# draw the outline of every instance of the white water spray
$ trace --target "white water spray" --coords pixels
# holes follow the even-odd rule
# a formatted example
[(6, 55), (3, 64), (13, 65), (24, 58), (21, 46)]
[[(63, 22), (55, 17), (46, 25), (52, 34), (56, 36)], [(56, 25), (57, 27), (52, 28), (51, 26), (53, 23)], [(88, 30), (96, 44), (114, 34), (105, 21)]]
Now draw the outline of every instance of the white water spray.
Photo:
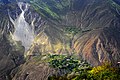
[[(15, 30), (12, 36), (12, 39), (17, 41), (21, 41), (23, 46), (25, 47), (25, 51), (27, 51), (30, 47), (32, 43), (34, 40), (35, 36), (34, 32), (34, 28), (31, 28), (34, 26), (29, 25), (25, 20), (25, 19), (24, 15), (27, 10), (28, 10), (29, 4), (26, 4), (22, 2), (19, 2), (18, 5), (21, 11), (22, 11), (20, 15), (14, 20), (9, 16), (10, 18), (10, 20), (13, 24), (15, 28)], [(24, 6), (24, 10), (23, 8)]]

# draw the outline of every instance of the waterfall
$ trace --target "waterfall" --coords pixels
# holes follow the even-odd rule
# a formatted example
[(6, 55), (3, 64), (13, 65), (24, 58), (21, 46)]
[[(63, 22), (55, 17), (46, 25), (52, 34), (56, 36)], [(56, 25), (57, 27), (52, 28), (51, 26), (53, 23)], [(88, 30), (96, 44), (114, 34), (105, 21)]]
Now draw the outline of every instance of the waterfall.
[(21, 11), (22, 11), (18, 17), (14, 20), (10, 17), (10, 14), (9, 16), (10, 20), (13, 24), (15, 28), (15, 30), (13, 34), (12, 35), (12, 39), (16, 41), (21, 41), (23, 46), (25, 47), (25, 52), (29, 49), (33, 41), (34, 41), (35, 35), (33, 26), (29, 25), (25, 20), (25, 16), (24, 15), (27, 10), (28, 10), (29, 6), (29, 4), (21, 2), (19, 2), (18, 5)]

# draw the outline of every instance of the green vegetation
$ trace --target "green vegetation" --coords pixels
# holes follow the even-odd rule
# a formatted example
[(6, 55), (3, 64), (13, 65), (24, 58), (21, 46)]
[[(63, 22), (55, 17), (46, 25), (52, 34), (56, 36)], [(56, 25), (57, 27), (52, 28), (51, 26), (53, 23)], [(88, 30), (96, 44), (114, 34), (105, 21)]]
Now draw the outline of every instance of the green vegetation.
[(111, 66), (111, 65), (107, 63), (100, 66), (95, 67), (91, 67), (87, 62), (79, 59), (80, 58), (74, 55), (70, 56), (66, 55), (49, 55), (51, 54), (45, 56), (48, 57), (44, 61), (48, 63), (49, 66), (56, 69), (57, 72), (58, 70), (58, 74), (53, 75), (49, 76), (49, 79), (47, 80), (119, 80), (120, 78), (120, 72), (119, 68), (115, 68)]
[(83, 30), (79, 30), (81, 29), (74, 27), (76, 26), (68, 26), (70, 27), (66, 27), (64, 31), (66, 33), (72, 36), (73, 36), (82, 31)]
[[(50, 9), (49, 6), (41, 1), (37, 2), (32, 2), (31, 0), (32, 5), (35, 9), (35, 10), (39, 11), (40, 14), (45, 17), (47, 15), (49, 16), (47, 17), (59, 18), (59, 16)], [(38, 5), (38, 3), (39, 3), (39, 4)], [(41, 12), (40, 13), (40, 11), (41, 11)], [(46, 15), (45, 16), (45, 14), (46, 14)]]
[(62, 12), (67, 10), (68, 9), (69, 9), (70, 4), (70, 0), (64, 0), (58, 1), (60, 0), (56, 1), (58, 0), (31, 0), (30, 2), (33, 7), (39, 14), (48, 19), (51, 18), (49, 19), (58, 20), (56, 21), (60, 20), (60, 18), (59, 14), (62, 13)]
[[(76, 1), (72, 0), (30, 0), (30, 2), (33, 7), (39, 14), (48, 19), (52, 19), (57, 21), (61, 20), (60, 14), (64, 14), (70, 11), (71, 10), (75, 10), (76, 7), (76, 9), (79, 8), (82, 3), (80, 0), (74, 0)], [(116, 9), (120, 9), (120, 5), (119, 5), (112, 0), (105, 0), (108, 1), (109, 4)]]
[(81, 70), (87, 68), (85, 69), (89, 68), (89, 66), (87, 62), (82, 60), (80, 61), (77, 57), (76, 59), (77, 55), (76, 57), (72, 56), (62, 55), (50, 55), (49, 58), (50, 58), (48, 63), (49, 63), (50, 66), (54, 68), (56, 68), (62, 70), (66, 70), (70, 72), (81, 72)]
[(120, 78), (120, 76), (119, 69), (113, 67), (109, 64), (108, 63), (104, 64), (102, 66), (98, 66), (93, 68), (92, 69), (89, 74), (90, 74), (90, 79), (91, 77), (95, 80), (99, 80), (97, 79), (102, 80), (119, 80)]
[(58, 76), (50, 76), (49, 79), (52, 80), (50, 79), (55, 80), (57, 80), (62, 79), (60, 80), (66, 79), (64, 80), (70, 79), (74, 77), (79, 74), (87, 72), (85, 71), (90, 69), (90, 65), (85, 61), (78, 59), (80, 58), (74, 55), (69, 56), (67, 55), (49, 55), (49, 61), (48, 62), (50, 67), (57, 69), (59, 71)]
[(78, 28), (75, 26), (66, 26), (63, 31), (64, 31), (65, 35), (69, 37), (69, 45), (71, 53), (71, 54), (75, 52), (74, 49), (73, 44), (74, 46), (74, 42), (73, 42), (76, 35), (79, 34), (81, 35), (82, 34), (86, 32), (91, 31), (91, 29), (81, 30), (83, 29)]
[(73, 42), (72, 42), (76, 34), (81, 33), (81, 31), (78, 27), (77, 29), (76, 26), (69, 26), (65, 27), (64, 31), (65, 35), (69, 37), (70, 38), (69, 43), (69, 45), (70, 49), (73, 51), (71, 53), (75, 51), (72, 50), (73, 48)]

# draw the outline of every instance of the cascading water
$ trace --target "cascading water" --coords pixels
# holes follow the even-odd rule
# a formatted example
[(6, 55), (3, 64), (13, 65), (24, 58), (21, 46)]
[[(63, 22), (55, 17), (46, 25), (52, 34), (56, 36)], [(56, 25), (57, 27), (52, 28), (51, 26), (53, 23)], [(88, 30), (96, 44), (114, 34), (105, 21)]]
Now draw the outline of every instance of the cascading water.
[(13, 24), (15, 28), (15, 30), (13, 34), (12, 35), (12, 39), (16, 41), (21, 41), (23, 46), (25, 47), (25, 52), (29, 49), (31, 45), (34, 40), (35, 37), (34, 28), (31, 28), (34, 26), (29, 25), (25, 20), (25, 19), (24, 15), (27, 10), (28, 10), (29, 4), (21, 2), (19, 2), (18, 5), (21, 11), (22, 11), (20, 15), (14, 20), (9, 16), (10, 18), (10, 20)]

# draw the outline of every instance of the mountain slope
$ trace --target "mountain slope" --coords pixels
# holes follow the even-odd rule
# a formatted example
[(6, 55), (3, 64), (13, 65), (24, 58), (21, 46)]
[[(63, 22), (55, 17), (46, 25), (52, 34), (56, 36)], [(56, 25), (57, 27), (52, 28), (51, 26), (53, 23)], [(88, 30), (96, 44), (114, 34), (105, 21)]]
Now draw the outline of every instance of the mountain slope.
[[(114, 8), (112, 4), (109, 0), (84, 0), (80, 0), (78, 1), (74, 1), (71, 9), (70, 7), (67, 12), (61, 13), (58, 14), (60, 19), (57, 23), (54, 19), (50, 18), (46, 26), (48, 25), (50, 26), (46, 28), (44, 32), (48, 37), (48, 41), (46, 44), (50, 43), (50, 45), (49, 47), (52, 45), (55, 47), (52, 51), (52, 47), (51, 49), (46, 47), (45, 52), (49, 52), (49, 50), (46, 49), (50, 49), (52, 52), (59, 53), (60, 49), (68, 50), (65, 52), (68, 52), (70, 54), (73, 52), (77, 53), (85, 59), (89, 61), (91, 64), (95, 65), (99, 65), (104, 62), (109, 61), (116, 63), (118, 62), (120, 58), (119, 51), (119, 45), (120, 45), (119, 41), (119, 37), (120, 33), (119, 32), (120, 28), (119, 19), (119, 15), (118, 13), (119, 9), (117, 6), (116, 8), (114, 3)], [(55, 40), (59, 41), (62, 37), (62, 43), (63, 44), (70, 47), (66, 48), (63, 45), (60, 45), (64, 47), (58, 49), (58, 52), (54, 51), (57, 47), (52, 43), (56, 42), (52, 39), (58, 38), (57, 37), (59, 38)], [(74, 35), (73, 39), (71, 39), (71, 33), (67, 33), (63, 31), (67, 28), (76, 28), (80, 30), (77, 34)], [(56, 31), (58, 27), (59, 28), (58, 33), (60, 29), (61, 30), (60, 35), (62, 35), (63, 36), (61, 37), (56, 34), (60, 34), (55, 32), (55, 34), (51, 33), (53, 27)], [(38, 38), (38, 42), (40, 39), (40, 41), (42, 40), (40, 36)], [(77, 3), (82, 3), (81, 5), (77, 5)], [(51, 21), (55, 23), (53, 23), (51, 25)], [(49, 33), (47, 30), (51, 30), (50, 31)], [(64, 53), (63, 54), (65, 53), (64, 51), (60, 53)], [(57, 42), (56, 46), (58, 44)], [(69, 5), (71, 6), (70, 3)], [(51, 13), (46, 13), (49, 14)], [(62, 34), (63, 33), (65, 34)], [(71, 45), (73, 46), (70, 46)]]
[[(36, 75), (41, 71), (46, 72), (47, 69), (53, 70), (48, 67), (43, 71), (41, 67), (39, 71), (33, 72), (33, 70), (37, 67), (37, 65), (31, 66), (34, 64), (34, 60), (32, 64), (29, 60), (31, 60), (36, 56), (43, 54), (69, 54), (69, 55), (73, 54), (78, 55), (82, 58), (86, 60), (93, 66), (101, 65), (103, 63), (108, 61), (113, 63), (114, 66), (119, 60), (120, 62), (120, 41), (119, 43), (120, 37), (120, 23), (119, 4), (116, 3), (111, 0), (31, 0), (30, 5), (24, 16), (25, 20), (30, 26), (31, 29), (31, 25), (34, 25), (34, 31), (36, 35), (35, 39), (30, 48), (26, 53), (24, 53), (24, 49), (21, 43), (22, 42), (17, 42), (13, 40), (12, 40), (11, 36), (13, 32), (14, 34), (15, 27), (10, 19), (10, 16), (14, 21), (22, 12), (19, 6), (15, 2), (14, 4), (10, 3), (5, 6), (4, 4), (0, 4), (0, 11), (2, 11), (0, 14), (0, 30), (1, 36), (5, 35), (5, 38), (1, 37), (0, 45), (1, 49), (1, 54), (0, 52), (2, 58), (0, 60), (1, 64), (4, 64), (0, 69), (0, 74), (5, 73), (2, 75), (0, 75), (0, 79), (4, 80), (6, 75), (6, 71), (9, 71), (8, 75), (13, 69), (13, 73), (12, 78), (14, 77), (14, 80), (24, 80), (25, 75), (26, 77), (27, 72), (32, 72), (34, 73), (28, 76), (27, 79), (31, 78)], [(16, 58), (16, 55), (19, 59), (23, 60), (23, 54), (26, 58), (29, 57), (28, 62), (27, 64), (27, 62), (20, 67), (21, 72), (14, 76), (15, 73), (14, 72), (13, 68), (19, 67), (18, 66), (22, 63), (18, 61), (17, 66), (15, 65), (17, 61), (15, 57), (15, 63), (13, 57), (12, 60), (9, 56), (9, 52), (12, 54), (17, 53), (19, 53), (15, 55)], [(13, 49), (13, 52), (12, 50), (7, 52), (6, 49), (8, 47)], [(4, 61), (7, 57), (8, 59), (5, 64)], [(23, 10), (26, 4), (26, 3), (22, 6)], [(13, 65), (10, 67), (5, 65), (7, 65), (8, 64)], [(38, 63), (39, 66), (42, 63)], [(38, 80), (39, 80), (39, 76), (38, 75)], [(5, 67), (6, 69), (2, 68)], [(20, 76), (17, 75), (22, 75)]]

